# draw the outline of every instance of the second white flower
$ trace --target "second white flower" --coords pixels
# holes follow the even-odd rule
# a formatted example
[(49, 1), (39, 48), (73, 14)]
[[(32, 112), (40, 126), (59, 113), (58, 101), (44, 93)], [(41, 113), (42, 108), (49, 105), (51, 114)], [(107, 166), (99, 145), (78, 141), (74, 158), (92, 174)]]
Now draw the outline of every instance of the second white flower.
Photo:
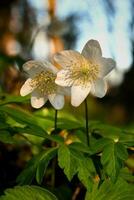
[(57, 73), (57, 77), (55, 81), (58, 85), (66, 87), (71, 87), (71, 104), (76, 107), (80, 105), (88, 95), (90, 91), (94, 96), (96, 96), (102, 98), (106, 93), (107, 89), (106, 82), (103, 78), (114, 68), (116, 64), (114, 60), (110, 58), (106, 58), (102, 57), (102, 53), (100, 45), (98, 41), (94, 40), (89, 40), (84, 47), (81, 54), (79, 52), (70, 50), (66, 50), (56, 54), (53, 59), (64, 68)]

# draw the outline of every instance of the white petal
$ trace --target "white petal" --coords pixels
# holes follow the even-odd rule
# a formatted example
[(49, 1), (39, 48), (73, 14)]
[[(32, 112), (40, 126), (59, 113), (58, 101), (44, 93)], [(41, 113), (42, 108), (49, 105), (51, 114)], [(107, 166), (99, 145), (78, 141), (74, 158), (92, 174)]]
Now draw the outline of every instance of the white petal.
[(85, 99), (88, 95), (90, 91), (91, 87), (91, 84), (86, 85), (88, 86), (72, 86), (71, 91), (71, 104), (76, 107), (80, 105)]
[(105, 81), (102, 79), (98, 79), (94, 84), (93, 82), (91, 89), (91, 93), (95, 96), (100, 98), (104, 97), (107, 91), (107, 86), (106, 81)]
[(89, 40), (85, 45), (82, 51), (82, 55), (88, 59), (92, 61), (97, 61), (101, 58), (102, 54), (101, 48), (99, 42), (95, 40)]
[(52, 72), (57, 73), (58, 71), (58, 69), (49, 62), (45, 61), (36, 61), (32, 60), (27, 62), (23, 65), (23, 70), (28, 73), (31, 77), (33, 77), (37, 74), (38, 74), (43, 71), (47, 70), (51, 70)]
[(54, 108), (58, 110), (63, 108), (64, 104), (64, 96), (59, 94), (52, 94), (48, 96), (50, 102), (53, 106)]
[(112, 71), (116, 66), (116, 63), (113, 59), (109, 58), (101, 58), (100, 70), (100, 74), (102, 78)]
[(23, 65), (23, 70), (29, 74), (29, 75), (33, 77), (35, 74), (39, 73), (44, 70), (43, 63), (41, 61), (37, 61), (31, 60), (27, 62)]
[(59, 70), (52, 64), (51, 63), (47, 61), (43, 61), (43, 64), (44, 68), (48, 69), (49, 71), (49, 69), (54, 73), (56, 74)]
[(54, 55), (54, 58), (55, 62), (56, 62), (64, 68), (68, 68), (74, 64), (80, 65), (78, 64), (82, 61), (81, 60), (85, 59), (83, 57), (79, 52), (71, 50), (64, 50), (66, 51), (61, 51), (61, 52)]
[(48, 99), (48, 97), (46, 96), (40, 95), (37, 90), (33, 92), (32, 91), (31, 98), (31, 103), (32, 107), (36, 108), (36, 109), (40, 108), (45, 104)]
[(60, 85), (57, 89), (57, 93), (61, 94), (65, 96), (71, 96), (71, 87), (60, 87)]
[(25, 96), (31, 93), (35, 88), (36, 87), (32, 87), (31, 84), (32, 79), (30, 78), (28, 78), (25, 82), (23, 86), (22, 86), (20, 90), (20, 94), (21, 96)]
[(72, 85), (72, 79), (68, 78), (69, 72), (69, 70), (60, 70), (57, 74), (57, 76), (55, 82), (56, 84), (65, 87), (63, 86), (68, 86), (68, 87)]

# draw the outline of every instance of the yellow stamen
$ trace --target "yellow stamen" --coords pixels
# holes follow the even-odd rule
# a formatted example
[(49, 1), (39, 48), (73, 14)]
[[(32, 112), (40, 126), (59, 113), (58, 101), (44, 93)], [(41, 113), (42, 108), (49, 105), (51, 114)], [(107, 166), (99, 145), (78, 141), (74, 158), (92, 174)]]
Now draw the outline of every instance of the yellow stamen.
[(46, 95), (50, 94), (55, 93), (57, 89), (57, 87), (55, 83), (55, 81), (56, 75), (49, 71), (42, 71), (33, 78), (30, 84), (32, 88), (33, 87), (36, 88), (38, 91), (39, 92), (42, 94), (48, 94)]
[(99, 65), (96, 64), (89, 61), (85, 59), (84, 60), (84, 61), (80, 63), (73, 63), (71, 67), (70, 68), (69, 70), (68, 68), (68, 74), (66, 78), (66, 79), (70, 79), (72, 82), (72, 84), (77, 85), (83, 85), (83, 86), (90, 82), (91, 82), (95, 81), (98, 77), (99, 73)]

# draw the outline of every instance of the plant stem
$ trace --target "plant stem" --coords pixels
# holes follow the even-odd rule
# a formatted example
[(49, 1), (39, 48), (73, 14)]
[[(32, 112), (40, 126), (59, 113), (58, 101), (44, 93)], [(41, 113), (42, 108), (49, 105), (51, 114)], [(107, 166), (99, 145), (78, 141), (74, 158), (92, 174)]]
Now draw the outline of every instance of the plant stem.
[(57, 126), (57, 122), (58, 110), (55, 110), (55, 117), (54, 126), (56, 132)]
[(89, 138), (90, 140), (89, 135), (88, 122), (88, 110), (87, 99), (85, 99), (85, 114), (86, 128), (86, 132), (87, 144), (89, 147)]
[[(52, 164), (52, 170), (51, 183), (53, 189), (55, 186), (55, 174), (56, 170), (55, 172), (56, 168), (56, 160), (57, 162), (56, 158), (54, 158)], [(55, 108), (55, 113), (54, 126), (54, 131), (56, 134), (57, 124), (58, 110), (57, 111)], [(57, 145), (56, 144), (54, 141), (52, 144), (53, 147)]]
[(81, 186), (79, 185), (75, 190), (73, 196), (72, 195), (72, 200), (76, 200), (81, 190)]

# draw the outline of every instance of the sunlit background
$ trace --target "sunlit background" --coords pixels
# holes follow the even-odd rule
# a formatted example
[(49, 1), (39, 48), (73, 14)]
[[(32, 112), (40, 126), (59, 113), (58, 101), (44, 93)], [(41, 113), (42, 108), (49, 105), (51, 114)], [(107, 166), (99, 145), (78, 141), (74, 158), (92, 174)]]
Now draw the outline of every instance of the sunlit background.
[[(57, 0), (55, 9), (56, 9), (55, 13), (59, 20), (65, 20), (68, 16), (73, 15), (77, 15), (76, 24), (77, 29), (78, 33), (78, 37), (74, 49), (81, 51), (83, 46), (88, 40), (92, 38), (96, 39), (100, 42), (103, 51), (103, 55), (107, 57), (111, 57), (111, 56), (115, 58), (117, 63), (117, 69), (122, 71), (126, 71), (130, 66), (132, 62), (131, 49), (132, 51), (131, 38), (132, 36), (130, 24), (132, 24), (132, 0), (119, 0), (115, 1), (105, 0), (93, 0), (95, 1), (89, 0), (78, 0), (77, 2), (70, 0)], [(43, 11), (48, 9), (48, 2), (44, 3), (44, 0), (37, 1), (35, 0), (29, 0), (30, 4), (37, 10), (37, 14), (38, 24), (41, 25), (49, 23), (49, 18), (48, 14)], [(35, 56), (39, 56), (37, 52), (39, 52), (39, 46), (35, 46), (36, 51)], [(41, 47), (44, 52), (45, 48)], [(41, 35), (40, 38), (42, 40)], [(44, 41), (45, 43), (45, 38)]]

